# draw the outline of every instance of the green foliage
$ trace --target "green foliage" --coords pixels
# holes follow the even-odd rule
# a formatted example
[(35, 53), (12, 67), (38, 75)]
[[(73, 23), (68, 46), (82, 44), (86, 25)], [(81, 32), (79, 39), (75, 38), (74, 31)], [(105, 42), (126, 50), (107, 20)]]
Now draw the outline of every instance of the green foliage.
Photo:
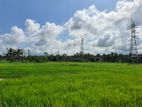
[(0, 60), (5, 60), (9, 62), (35, 62), (40, 63), (51, 62), (55, 61), (53, 62), (109, 62), (126, 63), (131, 63), (135, 64), (142, 63), (142, 54), (139, 54), (138, 57), (132, 57), (131, 53), (130, 55), (128, 55), (120, 54), (111, 52), (110, 54), (105, 54), (101, 55), (101, 54), (94, 55), (87, 53), (85, 54), (81, 53), (77, 53), (73, 55), (70, 55), (72, 56), (66, 54), (60, 55), (59, 53), (56, 55), (52, 55), (51, 53), (51, 55), (46, 52), (43, 53), (43, 55), (39, 54), (40, 55), (30, 55), (30, 50), (28, 50), (28, 54), (27, 56), (24, 50), (25, 49), (17, 49), (9, 48), (8, 50), (7, 48), (7, 53), (3, 55), (0, 55)]
[(141, 71), (142, 65), (115, 64), (99, 63), (44, 63), (40, 64), (36, 63), (23, 63), (25, 64), (17, 63), (10, 63), (12, 64), (4, 63), (0, 63), (0, 78), (4, 78), (5, 80), (0, 81), (0, 107), (141, 107), (142, 103), (142, 69)]
[(15, 49), (9, 48), (8, 50), (7, 48), (6, 59), (11, 62), (18, 61), (22, 61), (23, 59), (23, 49)]
[(33, 62), (42, 63), (43, 63), (48, 61), (48, 57), (46, 56), (30, 56), (26, 58), (25, 57), (25, 61)]

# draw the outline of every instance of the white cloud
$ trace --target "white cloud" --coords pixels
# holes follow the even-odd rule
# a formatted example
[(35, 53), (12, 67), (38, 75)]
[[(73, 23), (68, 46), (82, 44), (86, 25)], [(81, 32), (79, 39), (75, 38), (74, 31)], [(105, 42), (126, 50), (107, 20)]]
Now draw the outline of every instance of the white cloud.
[(35, 21), (36, 20), (27, 19), (25, 22), (26, 31), (29, 33), (33, 33), (38, 31), (40, 28), (40, 24)]
[[(129, 40), (130, 34), (128, 29), (127, 29), (130, 24), (130, 20), (132, 16), (136, 22), (137, 25), (139, 25), (138, 32), (140, 32), (136, 35), (140, 38), (138, 43), (139, 47), (140, 50), (142, 47), (142, 35), (141, 37), (142, 31), (142, 13), (142, 1), (140, 0), (119, 0), (116, 5), (116, 6), (115, 10), (111, 11), (100, 11), (93, 5), (86, 9), (80, 10), (77, 11), (63, 26), (48, 22), (44, 24), (46, 25), (41, 25), (34, 20), (28, 18), (25, 22), (25, 28), (23, 29), (16, 27), (16, 26), (11, 28), (11, 32), (6, 34), (0, 35), (0, 46), (3, 50), (7, 47), (16, 47), (14, 48), (21, 47), (27, 49), (32, 49), (30, 50), (34, 53), (42, 53), (46, 51), (49, 53), (55, 53), (59, 50), (61, 54), (65, 53), (69, 54), (73, 54), (80, 51), (80, 42), (81, 38), (85, 38), (85, 45), (84, 47), (86, 52), (88, 52), (94, 54), (100, 53), (119, 52), (127, 53), (129, 48)], [(58, 39), (63, 32), (67, 32), (70, 37), (66, 41), (62, 41)]]
[[(141, 27), (142, 18), (141, 20), (142, 14), (141, 16), (142, 8), (142, 1), (140, 0), (136, 0), (132, 1), (128, 0), (120, 0), (122, 1), (118, 1), (116, 6), (115, 10), (107, 12), (108, 11), (102, 11), (102, 12), (96, 9), (94, 5), (90, 7), (87, 9), (81, 10), (76, 12), (72, 18), (67, 22), (69, 33), (71, 35), (76, 36), (76, 38), (80, 37), (84, 37), (88, 43), (86, 46), (92, 48), (92, 50), (93, 50), (92, 46), (88, 46), (90, 45), (89, 42), (93, 45), (96, 51), (97, 54), (97, 52), (99, 53), (111, 52), (119, 52), (128, 53), (129, 47), (129, 40), (130, 34), (127, 28), (130, 24), (131, 17), (133, 17), (137, 24), (139, 24)], [(91, 37), (91, 42), (90, 40)]]

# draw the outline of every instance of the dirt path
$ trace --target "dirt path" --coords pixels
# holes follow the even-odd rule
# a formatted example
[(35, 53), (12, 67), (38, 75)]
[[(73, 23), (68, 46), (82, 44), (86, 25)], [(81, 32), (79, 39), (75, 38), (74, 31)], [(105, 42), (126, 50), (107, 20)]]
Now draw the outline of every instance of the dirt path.
[(0, 82), (1, 81), (5, 79), (0, 78)]

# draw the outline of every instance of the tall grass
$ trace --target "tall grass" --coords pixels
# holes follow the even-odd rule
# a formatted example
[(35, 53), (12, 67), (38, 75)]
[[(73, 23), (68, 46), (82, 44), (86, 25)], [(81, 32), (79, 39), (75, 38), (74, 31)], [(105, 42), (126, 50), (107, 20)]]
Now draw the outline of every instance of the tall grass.
[(29, 64), (14, 64), (0, 63), (0, 78), (4, 78), (6, 79), (0, 82), (0, 107), (141, 107), (142, 105), (142, 65), (115, 64), (99, 63), (59, 63)]

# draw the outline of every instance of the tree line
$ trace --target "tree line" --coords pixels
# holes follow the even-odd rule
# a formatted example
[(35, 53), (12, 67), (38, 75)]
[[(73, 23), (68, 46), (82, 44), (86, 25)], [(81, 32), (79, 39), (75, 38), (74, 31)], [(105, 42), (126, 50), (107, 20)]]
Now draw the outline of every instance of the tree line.
[[(52, 62), (50, 61), (55, 62), (112, 62), (127, 63), (132, 62), (132, 60), (130, 56), (131, 55), (120, 54), (111, 52), (110, 54), (104, 54), (100, 55), (102, 54), (93, 55), (88, 53), (86, 54), (81, 53), (77, 53), (73, 55), (70, 56), (66, 54), (61, 55), (57, 54), (59, 55), (51, 55), (46, 52), (42, 55), (24, 55), (24, 50), (22, 49), (16, 49), (11, 48), (7, 49), (7, 50), (6, 54), (0, 55), (0, 59), (1, 61), (5, 60), (3, 61), (14, 62), (35, 62), (39, 63), (46, 62)], [(139, 54), (136, 61), (139, 63), (142, 63), (142, 54)]]

